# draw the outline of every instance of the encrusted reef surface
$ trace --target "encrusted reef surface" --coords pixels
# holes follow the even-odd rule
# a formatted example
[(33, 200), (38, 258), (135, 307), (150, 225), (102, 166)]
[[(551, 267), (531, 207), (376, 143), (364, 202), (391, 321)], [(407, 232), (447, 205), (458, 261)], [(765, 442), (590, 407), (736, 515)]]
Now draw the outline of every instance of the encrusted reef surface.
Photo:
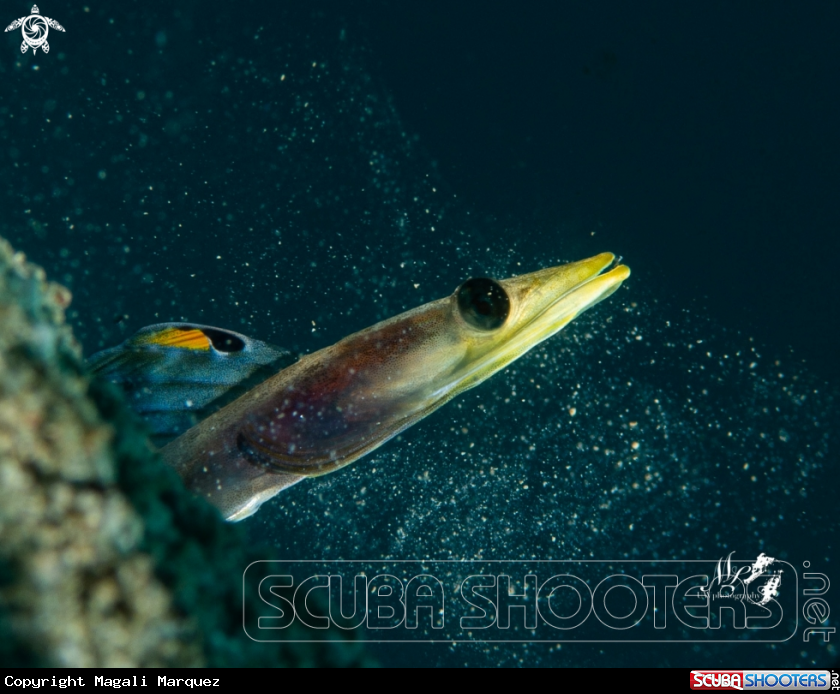
[(272, 558), (247, 547), (241, 529), (225, 523), (213, 508), (185, 491), (176, 474), (161, 462), (115, 390), (88, 378), (78, 345), (63, 317), (71, 295), (0, 239), (0, 665), (139, 666), (229, 666), (362, 665), (370, 663), (360, 645), (347, 640), (349, 632), (311, 632), (295, 623), (286, 638), (320, 639), (319, 643), (255, 643), (242, 632), (242, 572), (251, 560)]

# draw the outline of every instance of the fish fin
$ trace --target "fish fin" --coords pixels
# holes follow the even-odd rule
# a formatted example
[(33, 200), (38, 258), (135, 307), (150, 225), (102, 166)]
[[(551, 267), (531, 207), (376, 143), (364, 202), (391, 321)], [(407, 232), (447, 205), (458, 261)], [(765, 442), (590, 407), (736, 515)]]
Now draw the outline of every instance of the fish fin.
[(235, 332), (210, 326), (188, 323), (164, 323), (145, 327), (119, 345), (94, 354), (88, 361), (91, 371), (121, 388), (131, 406), (149, 426), (153, 442), (160, 446), (171, 440), (266, 379), (294, 362), (294, 356), (286, 350)]
[(160, 347), (173, 347), (183, 349), (209, 351), (212, 345), (211, 341), (204, 331), (199, 328), (190, 326), (168, 326), (151, 331), (143, 329), (130, 339), (130, 343), (137, 345), (154, 345)]

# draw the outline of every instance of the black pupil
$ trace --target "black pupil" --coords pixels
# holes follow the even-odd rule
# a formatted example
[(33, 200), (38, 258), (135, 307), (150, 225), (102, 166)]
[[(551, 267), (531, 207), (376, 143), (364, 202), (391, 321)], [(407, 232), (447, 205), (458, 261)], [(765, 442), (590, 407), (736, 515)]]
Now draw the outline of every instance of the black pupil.
[(510, 301), (504, 289), (494, 280), (487, 278), (475, 278), (467, 281), (460, 287), (457, 293), (457, 298), (459, 310), (462, 316), (471, 326), (483, 330), (494, 330), (500, 327), (508, 317), (510, 310)]

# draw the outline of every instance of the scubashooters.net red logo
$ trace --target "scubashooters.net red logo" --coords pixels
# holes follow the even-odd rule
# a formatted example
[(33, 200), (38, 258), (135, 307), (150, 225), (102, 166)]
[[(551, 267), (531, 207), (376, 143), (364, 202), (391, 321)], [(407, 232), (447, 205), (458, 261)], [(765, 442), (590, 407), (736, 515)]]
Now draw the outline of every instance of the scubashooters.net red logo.
[(829, 612), (826, 596), (830, 585), (824, 574), (799, 573), (794, 565), (762, 554), (751, 560), (736, 560), (732, 555), (722, 560), (658, 561), (621, 560), (611, 561), (264, 561), (252, 563), (243, 574), (243, 627), (248, 637), (258, 641), (308, 640), (312, 629), (356, 630), (359, 641), (488, 642), (518, 641), (645, 642), (782, 642), (793, 638), (830, 640), (835, 628), (826, 626)]
[(690, 689), (695, 690), (758, 690), (827, 690), (832, 688), (832, 682), (837, 680), (832, 672), (816, 670), (811, 671), (797, 670), (746, 670), (740, 671), (724, 670), (692, 670), (690, 674)]

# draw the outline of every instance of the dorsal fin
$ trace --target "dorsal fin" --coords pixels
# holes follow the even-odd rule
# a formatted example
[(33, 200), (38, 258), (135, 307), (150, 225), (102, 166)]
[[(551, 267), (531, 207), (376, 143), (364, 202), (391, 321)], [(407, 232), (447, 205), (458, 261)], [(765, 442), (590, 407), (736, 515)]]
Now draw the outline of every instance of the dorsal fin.
[(192, 323), (163, 323), (145, 327), (119, 345), (94, 354), (88, 361), (94, 373), (120, 386), (131, 406), (150, 426), (153, 441), (160, 447), (267, 378), (296, 361), (289, 351), (229, 330)]

